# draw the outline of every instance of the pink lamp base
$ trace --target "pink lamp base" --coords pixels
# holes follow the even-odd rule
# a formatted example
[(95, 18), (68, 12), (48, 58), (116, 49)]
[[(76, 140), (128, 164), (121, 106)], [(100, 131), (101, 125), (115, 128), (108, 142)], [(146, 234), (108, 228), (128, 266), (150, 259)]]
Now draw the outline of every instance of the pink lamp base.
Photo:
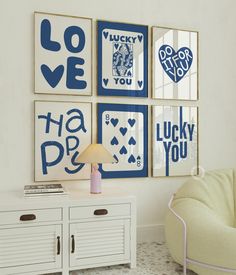
[(92, 169), (90, 185), (90, 193), (94, 194), (98, 194), (101, 193), (101, 173), (96, 169)]

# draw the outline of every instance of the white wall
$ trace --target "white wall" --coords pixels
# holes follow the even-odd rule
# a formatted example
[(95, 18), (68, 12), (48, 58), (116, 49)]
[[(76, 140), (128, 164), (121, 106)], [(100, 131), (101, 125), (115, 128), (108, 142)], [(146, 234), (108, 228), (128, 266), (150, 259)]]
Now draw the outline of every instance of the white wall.
[[(115, 99), (99, 97), (76, 97), (37, 95), (33, 94), (34, 64), (34, 52), (33, 11), (40, 11), (87, 17), (140, 24), (155, 25), (195, 30), (199, 31), (200, 35), (200, 100), (196, 104), (200, 106), (200, 165), (206, 169), (234, 167), (236, 159), (236, 113), (235, 109), (236, 97), (235, 81), (236, 79), (235, 58), (236, 32), (235, 0), (144, 0), (122, 0), (118, 1), (106, 0), (14, 0), (0, 0), (0, 92), (1, 96), (0, 107), (0, 191), (22, 189), (25, 184), (33, 183), (34, 161), (33, 101), (38, 99), (51, 100), (65, 100), (86, 101), (98, 102), (111, 102)], [(168, 200), (171, 194), (184, 182), (186, 178), (150, 178), (133, 179), (103, 180), (103, 186), (124, 186), (137, 196), (138, 202), (138, 214), (139, 236), (140, 240), (152, 239), (156, 232), (156, 239), (161, 238), (162, 227), (157, 225), (163, 225)], [(129, 103), (163, 104), (168, 102), (147, 99), (139, 99), (129, 98)], [(88, 182), (68, 183), (71, 187), (88, 187)], [(127, 98), (115, 98), (116, 102), (127, 103)], [(96, 137), (96, 128), (93, 129), (94, 141)], [(96, 118), (94, 113), (94, 127), (96, 124)], [(94, 46), (94, 61), (96, 55)]]

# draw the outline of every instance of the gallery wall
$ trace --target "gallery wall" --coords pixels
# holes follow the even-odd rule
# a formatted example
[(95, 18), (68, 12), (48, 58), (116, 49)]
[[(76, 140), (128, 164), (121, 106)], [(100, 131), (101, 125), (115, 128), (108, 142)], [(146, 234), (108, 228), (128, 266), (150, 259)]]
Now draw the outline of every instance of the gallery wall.
[[(183, 106), (199, 106), (199, 152), (200, 166), (205, 170), (221, 168), (234, 167), (236, 160), (236, 116), (235, 105), (236, 99), (235, 86), (236, 72), (235, 68), (236, 58), (234, 52), (236, 42), (235, 17), (235, 11), (236, 5), (234, 0), (201, 0), (197, 1), (191, 0), (149, 0), (145, 1), (135, 0), (125, 1), (97, 0), (57, 0), (23, 0), (19, 1), (7, 0), (0, 0), (0, 32), (1, 36), (0, 53), (0, 90), (1, 94), (0, 109), (0, 168), (1, 176), (0, 191), (22, 191), (24, 185), (34, 183), (34, 100), (51, 100), (92, 102), (95, 111), (97, 102), (110, 103), (146, 104), (150, 106), (156, 104), (162, 105), (166, 104), (177, 105), (178, 101), (167, 101), (151, 99), (151, 74), (149, 74), (149, 97), (140, 99), (136, 98), (126, 98), (96, 97), (96, 31), (95, 19), (100, 19), (141, 24), (152, 26), (162, 26), (199, 31), (199, 101), (191, 103), (184, 101)], [(93, 49), (93, 97), (77, 96), (49, 95), (34, 94), (34, 11), (39, 11), (94, 18)], [(181, 177), (151, 178), (151, 166), (149, 166), (149, 177), (145, 178), (115, 179), (103, 180), (103, 187), (121, 187), (137, 196), (137, 211), (138, 235), (139, 241), (148, 240), (163, 240), (163, 224), (169, 198), (188, 177)], [(66, 183), (69, 189), (85, 188), (89, 190), (89, 181), (75, 181)], [(96, 142), (96, 110), (93, 114), (93, 141)], [(151, 123), (149, 119), (149, 163), (151, 163)], [(151, 63), (148, 70), (151, 72)]]

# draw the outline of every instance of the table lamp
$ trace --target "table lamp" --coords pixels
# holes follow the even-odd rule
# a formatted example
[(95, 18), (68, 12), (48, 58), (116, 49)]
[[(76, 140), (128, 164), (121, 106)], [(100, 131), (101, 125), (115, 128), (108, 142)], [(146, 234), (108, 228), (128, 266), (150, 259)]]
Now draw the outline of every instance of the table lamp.
[(90, 193), (95, 194), (101, 193), (101, 174), (98, 169), (99, 168), (98, 164), (107, 163), (115, 163), (116, 161), (109, 151), (101, 144), (91, 144), (80, 154), (76, 160), (76, 162), (81, 163), (91, 163), (92, 165), (92, 169), (90, 181)]

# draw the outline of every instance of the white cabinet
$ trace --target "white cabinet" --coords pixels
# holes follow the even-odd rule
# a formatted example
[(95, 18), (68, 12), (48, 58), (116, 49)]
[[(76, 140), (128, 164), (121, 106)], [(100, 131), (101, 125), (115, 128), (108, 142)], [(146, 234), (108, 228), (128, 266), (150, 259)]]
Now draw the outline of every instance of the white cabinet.
[(60, 268), (61, 266), (61, 240), (62, 236), (61, 231), (61, 225), (50, 225), (48, 226), (33, 226), (17, 228), (10, 228), (0, 229), (0, 274), (17, 274), (21, 272)]
[(120, 219), (122, 220), (102, 221), (92, 221), (90, 222), (70, 224), (71, 247), (70, 264), (71, 267), (77, 267), (81, 268), (86, 267), (92, 263), (98, 265), (96, 264), (106, 263), (108, 265), (116, 261), (128, 261), (130, 258), (130, 220)]
[(57, 208), (53, 209), (34, 209), (19, 211), (0, 211), (0, 225), (16, 225), (31, 224), (31, 225), (35, 223), (37, 224), (41, 222), (54, 222), (61, 221), (62, 219), (62, 213), (61, 208)]
[(0, 274), (3, 275), (28, 275), (39, 275), (60, 272), (64, 275), (69, 275), (69, 271), (86, 268), (128, 263), (133, 268), (136, 264), (136, 207), (135, 198), (124, 193), (120, 193), (113, 189), (105, 189), (102, 194), (96, 195), (92, 195), (87, 191), (82, 190), (71, 192), (68, 197), (62, 197), (60, 196), (48, 198), (47, 197), (26, 199), (13, 193), (0, 194)]
[(131, 211), (131, 206), (129, 203), (123, 204), (119, 203), (121, 204), (117, 204), (99, 205), (101, 204), (89, 206), (73, 207), (70, 208), (70, 220), (87, 219), (92, 218), (93, 220), (97, 218), (97, 219), (106, 218), (113, 218), (117, 217), (124, 216), (130, 217)]

